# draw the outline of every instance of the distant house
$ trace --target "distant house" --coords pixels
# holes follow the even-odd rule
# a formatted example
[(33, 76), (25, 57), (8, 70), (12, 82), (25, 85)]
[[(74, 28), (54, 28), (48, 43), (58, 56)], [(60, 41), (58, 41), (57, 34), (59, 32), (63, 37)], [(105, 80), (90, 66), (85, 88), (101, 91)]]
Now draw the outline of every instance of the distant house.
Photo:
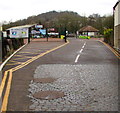
[(114, 12), (114, 48), (118, 50), (119, 52), (120, 50), (120, 0), (118, 0), (118, 1), (113, 8)]
[(99, 31), (99, 30), (91, 26), (86, 26), (84, 27), (79, 30), (79, 34), (82, 35), (90, 36), (94, 36), (98, 35)]

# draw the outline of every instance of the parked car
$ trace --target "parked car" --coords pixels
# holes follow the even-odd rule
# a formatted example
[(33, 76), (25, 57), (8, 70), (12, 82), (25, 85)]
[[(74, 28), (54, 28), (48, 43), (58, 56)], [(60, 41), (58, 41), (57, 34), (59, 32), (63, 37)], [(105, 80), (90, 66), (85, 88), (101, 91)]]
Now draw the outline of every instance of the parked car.
[(40, 36), (39, 35), (35, 35), (32, 37), (36, 38), (40, 38)]

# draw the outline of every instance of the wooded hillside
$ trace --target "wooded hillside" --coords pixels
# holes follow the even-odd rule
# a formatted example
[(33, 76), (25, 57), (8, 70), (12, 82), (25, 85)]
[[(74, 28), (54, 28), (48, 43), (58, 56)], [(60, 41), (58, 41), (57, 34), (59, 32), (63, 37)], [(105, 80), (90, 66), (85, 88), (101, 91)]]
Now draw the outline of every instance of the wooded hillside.
[(50, 11), (50, 12), (40, 14), (36, 16), (31, 16), (26, 19), (15, 21), (17, 22), (10, 22), (7, 24), (3, 25), (3, 30), (7, 30), (5, 29), (15, 26), (30, 24), (43, 24), (45, 28), (46, 27), (53, 27), (57, 29), (59, 31), (60, 29), (64, 29), (65, 26), (66, 28), (70, 33), (74, 33), (82, 27), (87, 26), (85, 25), (90, 25), (100, 30), (100, 33), (103, 34), (103, 30), (106, 28), (110, 28), (113, 29), (113, 15), (108, 16), (104, 16), (102, 17), (98, 14), (93, 14), (88, 17), (84, 16), (81, 16), (75, 12), (69, 11), (58, 12), (54, 11)]

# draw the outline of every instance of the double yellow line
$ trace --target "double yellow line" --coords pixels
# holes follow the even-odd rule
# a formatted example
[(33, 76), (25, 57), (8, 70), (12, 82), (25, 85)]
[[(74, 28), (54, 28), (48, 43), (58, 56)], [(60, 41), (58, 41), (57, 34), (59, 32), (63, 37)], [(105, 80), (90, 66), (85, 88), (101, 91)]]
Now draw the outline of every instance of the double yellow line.
[[(12, 80), (12, 76), (14, 76), (12, 74), (13, 72), (18, 70), (19, 69), (20, 69), (34, 61), (39, 58), (47, 54), (60, 48), (64, 46), (70, 42), (68, 40), (67, 43), (63, 44), (48, 51), (37, 56), (36, 56), (29, 60), (25, 62), (20, 65), (13, 68), (9, 70), (5, 71), (2, 81), (0, 85), (0, 99), (2, 97), (3, 91), (5, 87), (5, 83), (6, 83), (7, 80), (7, 85), (6, 88), (3, 100), (2, 105), (0, 112), (6, 112), (7, 110), (8, 100), (10, 92)], [(7, 77), (9, 77), (8, 80), (8, 82), (7, 79)]]
[(7, 78), (8, 77), (7, 85), (6, 88), (3, 100), (0, 112), (5, 112), (7, 109), (8, 99), (11, 87), (12, 77), (12, 69), (5, 71), (3, 79), (0, 86), (0, 98), (2, 98), (2, 94), (4, 89)]
[(13, 68), (12, 67), (13, 72), (19, 69), (24, 67), (37, 59), (47, 54), (60, 48), (64, 46), (70, 42), (68, 40), (67, 43), (64, 44), (50, 50), (46, 51), (46, 52), (41, 54), (34, 57), (29, 60), (28, 60), (20, 65)]

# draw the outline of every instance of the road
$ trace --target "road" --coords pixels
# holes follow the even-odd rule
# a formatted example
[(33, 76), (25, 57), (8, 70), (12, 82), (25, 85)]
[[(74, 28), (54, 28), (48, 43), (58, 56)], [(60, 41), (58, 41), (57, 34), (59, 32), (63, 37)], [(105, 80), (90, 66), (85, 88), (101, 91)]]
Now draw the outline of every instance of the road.
[[(11, 89), (8, 101), (8, 111), (30, 111), (28, 110), (35, 111), (118, 111), (118, 63), (119, 59), (111, 52), (109, 48), (99, 41), (95, 40), (79, 39), (69, 39), (70, 43), (58, 49), (51, 51), (43, 56), (38, 58), (14, 72), (13, 73), (13, 77)], [(44, 45), (44, 50), (49, 50), (48, 44)], [(24, 49), (19, 52), (24, 52), (25, 48)], [(36, 47), (33, 44), (32, 46)], [(37, 53), (37, 48), (36, 51)]]

